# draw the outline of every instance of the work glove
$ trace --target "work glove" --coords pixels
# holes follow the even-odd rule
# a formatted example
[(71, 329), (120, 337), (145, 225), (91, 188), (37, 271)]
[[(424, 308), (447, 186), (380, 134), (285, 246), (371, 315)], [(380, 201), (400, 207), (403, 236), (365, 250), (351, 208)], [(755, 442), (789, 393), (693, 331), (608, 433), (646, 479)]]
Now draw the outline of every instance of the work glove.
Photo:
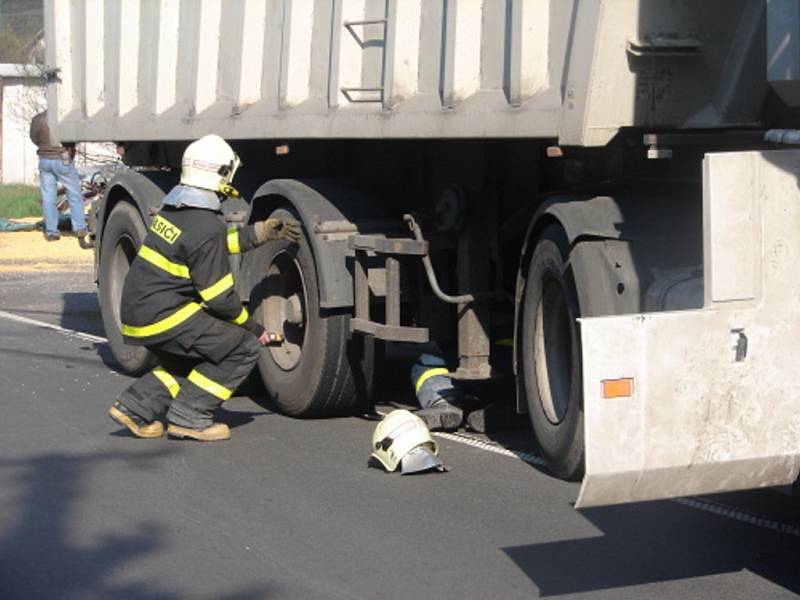
[(301, 227), (299, 223), (291, 219), (283, 219), (272, 218), (256, 222), (254, 225), (256, 238), (259, 244), (269, 241), (285, 240), (291, 242), (298, 243), (301, 237)]

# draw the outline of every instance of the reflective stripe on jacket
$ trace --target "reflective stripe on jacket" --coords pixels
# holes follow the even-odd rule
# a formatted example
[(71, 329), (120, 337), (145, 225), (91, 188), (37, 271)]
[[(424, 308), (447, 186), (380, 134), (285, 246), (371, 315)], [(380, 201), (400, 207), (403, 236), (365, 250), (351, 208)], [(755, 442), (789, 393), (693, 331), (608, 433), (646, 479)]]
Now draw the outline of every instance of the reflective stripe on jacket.
[[(204, 310), (221, 319), (238, 324), (258, 336), (263, 332), (263, 327), (250, 318), (235, 289), (235, 282), (230, 266), (228, 245), (229, 233), (219, 213), (209, 210), (189, 207), (177, 208), (164, 206), (154, 218), (126, 278), (123, 288), (121, 310), (122, 333), (127, 343), (137, 345), (153, 344), (170, 338), (191, 328), (199, 312)], [(254, 235), (253, 226), (241, 228), (237, 234), (242, 250), (254, 247)]]

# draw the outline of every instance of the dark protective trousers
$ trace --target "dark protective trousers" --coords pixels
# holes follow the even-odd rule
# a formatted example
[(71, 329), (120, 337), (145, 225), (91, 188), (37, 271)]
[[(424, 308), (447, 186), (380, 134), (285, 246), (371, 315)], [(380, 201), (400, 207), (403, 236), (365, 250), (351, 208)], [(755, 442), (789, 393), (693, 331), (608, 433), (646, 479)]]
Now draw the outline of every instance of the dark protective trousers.
[(205, 429), (213, 423), (213, 412), (221, 403), (229, 398), (251, 371), (259, 356), (260, 344), (254, 335), (238, 326), (215, 318), (204, 311), (188, 330), (168, 340), (146, 347), (161, 361), (159, 366), (136, 381), (121, 394), (119, 401), (127, 408), (147, 421), (153, 421), (165, 415), (169, 423), (195, 429)]

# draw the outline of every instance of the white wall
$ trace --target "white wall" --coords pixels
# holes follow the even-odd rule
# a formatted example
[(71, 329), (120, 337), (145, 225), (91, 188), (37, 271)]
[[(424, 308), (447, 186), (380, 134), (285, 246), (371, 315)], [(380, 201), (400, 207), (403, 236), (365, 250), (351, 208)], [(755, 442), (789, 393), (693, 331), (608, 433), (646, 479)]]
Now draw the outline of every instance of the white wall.
[(2, 174), (2, 183), (21, 183), (38, 186), (38, 160), (35, 146), (29, 139), (30, 120), (44, 105), (44, 86), (32, 84), (31, 80), (15, 78), (4, 78), (3, 104), (0, 108), (2, 112)]

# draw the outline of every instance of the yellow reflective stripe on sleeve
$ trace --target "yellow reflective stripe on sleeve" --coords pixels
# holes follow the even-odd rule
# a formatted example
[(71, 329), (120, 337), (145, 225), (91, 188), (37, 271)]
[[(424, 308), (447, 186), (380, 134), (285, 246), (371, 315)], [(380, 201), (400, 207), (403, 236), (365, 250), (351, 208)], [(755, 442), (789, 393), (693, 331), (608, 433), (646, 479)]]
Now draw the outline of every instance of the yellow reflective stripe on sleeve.
[(227, 230), (227, 243), (228, 249), (230, 254), (238, 254), (241, 252), (239, 240), (239, 234), (238, 229), (234, 227)]
[(232, 390), (230, 390), (208, 378), (196, 370), (192, 370), (187, 379), (200, 388), (218, 398), (224, 401), (230, 398), (232, 394)]
[(204, 301), (208, 301), (212, 300), (229, 289), (233, 287), (234, 283), (233, 275), (229, 273), (211, 286), (198, 292)]
[(426, 370), (418, 379), (416, 385), (416, 393), (419, 393), (420, 389), (429, 378), (439, 375), (449, 375), (448, 369), (439, 367)]
[(169, 260), (161, 254), (149, 247), (142, 245), (138, 253), (142, 258), (153, 265), (174, 276), (186, 279), (190, 279), (190, 275), (188, 266), (173, 262)]
[(122, 324), (121, 330), (122, 334), (131, 337), (148, 337), (162, 333), (180, 324), (202, 309), (201, 305), (197, 303), (191, 302), (180, 309), (171, 315), (153, 324), (144, 326), (131, 326)]
[(246, 308), (243, 307), (241, 312), (232, 322), (237, 325), (240, 325), (246, 322), (249, 317), (249, 314)]
[(162, 367), (157, 367), (151, 372), (166, 388), (169, 392), (172, 398), (174, 398), (179, 394), (180, 386), (173, 376)]

